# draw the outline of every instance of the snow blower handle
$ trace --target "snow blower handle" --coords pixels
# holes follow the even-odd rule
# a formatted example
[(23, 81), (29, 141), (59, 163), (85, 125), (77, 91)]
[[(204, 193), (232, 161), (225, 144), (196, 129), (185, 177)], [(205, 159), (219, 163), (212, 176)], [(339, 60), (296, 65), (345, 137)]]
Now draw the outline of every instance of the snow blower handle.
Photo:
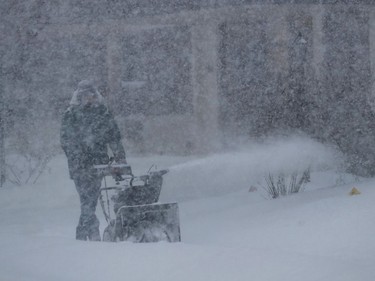
[(116, 179), (123, 180), (122, 176), (129, 176), (134, 177), (132, 171), (131, 166), (126, 164), (116, 164), (108, 163), (110, 164), (100, 165), (95, 165), (94, 167), (100, 175), (105, 176), (111, 176), (115, 178)]

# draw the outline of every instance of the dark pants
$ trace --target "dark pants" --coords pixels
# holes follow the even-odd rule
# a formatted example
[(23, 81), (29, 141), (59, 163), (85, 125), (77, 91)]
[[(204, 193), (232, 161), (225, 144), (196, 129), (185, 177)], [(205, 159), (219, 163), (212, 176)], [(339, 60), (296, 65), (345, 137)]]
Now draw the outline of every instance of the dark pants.
[(95, 214), (97, 204), (100, 193), (100, 190), (102, 178), (96, 175), (91, 173), (84, 172), (77, 176), (74, 180), (76, 187), (80, 200), (81, 213), (78, 225), (76, 229), (76, 240), (83, 240), (100, 241), (99, 221)]

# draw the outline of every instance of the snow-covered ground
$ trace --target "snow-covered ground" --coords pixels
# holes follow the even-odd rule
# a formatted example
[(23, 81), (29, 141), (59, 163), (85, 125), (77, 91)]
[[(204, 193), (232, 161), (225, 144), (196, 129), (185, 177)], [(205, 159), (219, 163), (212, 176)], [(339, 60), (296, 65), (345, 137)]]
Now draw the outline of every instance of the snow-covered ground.
[[(338, 172), (339, 158), (331, 150), (309, 140), (297, 138), (254, 145), (234, 151), (198, 158), (159, 156), (127, 159), (136, 174), (144, 173), (152, 164), (171, 170), (166, 176), (161, 198), (162, 202), (179, 202), (182, 239), (182, 243), (168, 243), (164, 242), (149, 244), (86, 242), (74, 240), (75, 228), (79, 214), (79, 202), (73, 183), (68, 178), (65, 156), (61, 155), (50, 163), (48, 172), (42, 175), (36, 185), (17, 187), (8, 186), (0, 190), (0, 281), (56, 281), (60, 280), (101, 281), (138, 281), (228, 280), (339, 281), (374, 281), (375, 274), (375, 179), (359, 179)], [(303, 192), (274, 200), (268, 199), (262, 187), (265, 174), (281, 171), (287, 173), (297, 168), (301, 170), (309, 166), (312, 172), (311, 180)], [(97, 212), (101, 221), (101, 231), (106, 226), (99, 205)], [(350, 196), (349, 192), (355, 186), (362, 194)]]

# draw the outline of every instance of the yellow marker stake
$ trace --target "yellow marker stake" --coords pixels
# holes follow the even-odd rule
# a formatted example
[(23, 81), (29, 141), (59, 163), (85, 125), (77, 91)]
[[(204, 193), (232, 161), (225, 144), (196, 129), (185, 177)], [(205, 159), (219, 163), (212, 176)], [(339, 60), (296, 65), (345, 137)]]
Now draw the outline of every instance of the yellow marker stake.
[(362, 193), (357, 189), (357, 188), (353, 187), (349, 194), (352, 195), (358, 195)]

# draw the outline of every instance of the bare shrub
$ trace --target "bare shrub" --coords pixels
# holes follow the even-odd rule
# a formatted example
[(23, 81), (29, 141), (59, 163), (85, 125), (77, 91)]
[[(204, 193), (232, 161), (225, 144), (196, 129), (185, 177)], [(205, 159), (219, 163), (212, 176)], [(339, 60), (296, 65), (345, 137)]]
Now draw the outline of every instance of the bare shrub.
[(301, 173), (297, 171), (295, 171), (288, 175), (284, 173), (280, 173), (276, 176), (270, 172), (265, 178), (266, 186), (262, 186), (269, 196), (269, 197), (273, 199), (277, 198), (281, 196), (285, 196), (290, 194), (297, 193), (304, 187), (306, 183), (310, 182), (310, 169), (308, 168)]
[(6, 180), (15, 185), (21, 186), (27, 184), (35, 184), (38, 180), (40, 176), (47, 168), (48, 163), (51, 159), (53, 155), (42, 155), (37, 157), (27, 154), (24, 155), (15, 155), (8, 157), (6, 165)]

